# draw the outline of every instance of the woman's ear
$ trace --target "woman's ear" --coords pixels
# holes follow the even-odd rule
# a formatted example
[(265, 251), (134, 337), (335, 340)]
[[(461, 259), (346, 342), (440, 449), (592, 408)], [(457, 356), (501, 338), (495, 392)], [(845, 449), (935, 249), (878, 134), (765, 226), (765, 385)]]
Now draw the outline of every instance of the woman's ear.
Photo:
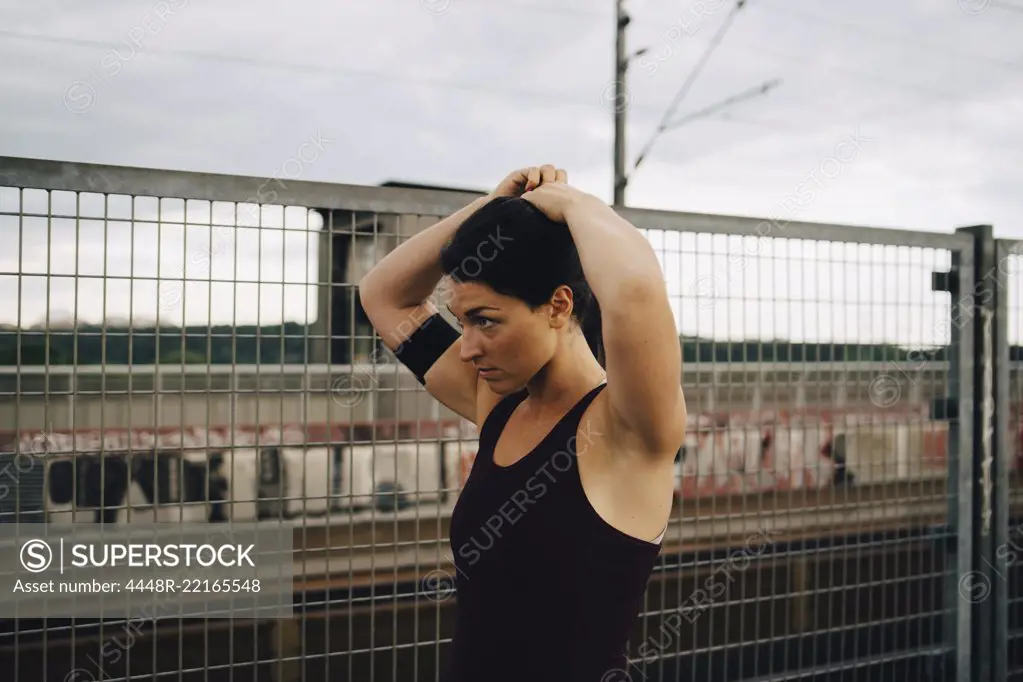
[(568, 325), (571, 320), (574, 307), (574, 303), (572, 291), (570, 287), (563, 285), (558, 287), (552, 295), (547, 307), (549, 311), (549, 322), (553, 328), (560, 328)]

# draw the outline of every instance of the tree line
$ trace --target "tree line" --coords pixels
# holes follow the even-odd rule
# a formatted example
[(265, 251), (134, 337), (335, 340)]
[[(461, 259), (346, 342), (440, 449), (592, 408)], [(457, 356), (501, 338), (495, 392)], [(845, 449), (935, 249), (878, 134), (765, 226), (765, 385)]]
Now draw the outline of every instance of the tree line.
[[(101, 365), (206, 364), (220, 365), (241, 364), (316, 364), (312, 326), (298, 323), (286, 323), (282, 325), (231, 325), (146, 328), (115, 328), (84, 324), (76, 330), (0, 330), (0, 365)], [(769, 362), (902, 361), (916, 364), (926, 360), (947, 360), (947, 347), (927, 351), (885, 344), (795, 343), (784, 340), (719, 341), (695, 337), (681, 337), (683, 362)], [(330, 345), (331, 364), (344, 364), (352, 361), (350, 338), (335, 338)], [(1020, 347), (1011, 347), (1012, 361), (1021, 357)]]

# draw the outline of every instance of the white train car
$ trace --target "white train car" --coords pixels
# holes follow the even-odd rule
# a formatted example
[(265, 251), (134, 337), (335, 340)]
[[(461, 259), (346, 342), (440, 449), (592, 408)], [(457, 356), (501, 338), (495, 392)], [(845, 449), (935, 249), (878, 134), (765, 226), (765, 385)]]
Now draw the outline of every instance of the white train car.
[(358, 510), (373, 507), (383, 510), (399, 510), (424, 502), (438, 502), (441, 498), (443, 484), (440, 444), (422, 441), (422, 443), (380, 443), (369, 445), (341, 446), (341, 484), (336, 496), (338, 508)]
[(124, 452), (48, 454), (45, 458), (46, 475), (44, 491), (48, 522), (64, 525), (83, 522), (114, 523), (199, 522), (207, 519), (204, 453), (161, 452)]
[(256, 520), (324, 516), (332, 511), (399, 510), (419, 504), (441, 504), (453, 501), (467, 474), (466, 451), (476, 452), (472, 442), (418, 442), (300, 447), (291, 445), (199, 450), (49, 454), (46, 459), (45, 510), (48, 521), (61, 524), (89, 522), (119, 523), (252, 521)]
[[(468, 475), (480, 442), (471, 435), (455, 432), (414, 442), (301, 444), (306, 437), (324, 439), (324, 434), (310, 435), (299, 428), (267, 425), (258, 434), (215, 428), (173, 441), (142, 432), (117, 435), (50, 434), (46, 452), (36, 453), (34, 461), (45, 462), (46, 483), (35, 482), (21, 494), (40, 497), (48, 520), (55, 523), (201, 522), (246, 521), (324, 516), (335, 511), (397, 511), (421, 504), (452, 506)], [(677, 489), (682, 498), (773, 490), (813, 489), (830, 486), (943, 477), (947, 470), (947, 424), (911, 415), (856, 413), (821, 415), (742, 413), (727, 416), (693, 415), (676, 465)]]

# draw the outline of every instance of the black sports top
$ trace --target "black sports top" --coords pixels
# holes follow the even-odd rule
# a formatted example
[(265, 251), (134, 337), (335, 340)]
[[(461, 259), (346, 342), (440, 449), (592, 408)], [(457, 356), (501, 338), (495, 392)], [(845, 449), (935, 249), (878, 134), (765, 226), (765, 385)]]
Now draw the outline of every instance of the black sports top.
[(584, 411), (606, 384), (602, 383), (584, 396), (530, 453), (507, 468), (493, 462), (494, 448), (515, 407), (528, 395), (525, 390), (504, 397), (487, 417), (481, 429), (478, 452), (451, 518), (451, 546), (456, 569), (457, 623), (445, 682), (606, 682), (609, 671), (628, 669), (625, 652), (660, 545), (629, 536), (603, 520), (586, 499), (576, 464), (576, 455), (584, 456), (588, 440), (586, 427), (575, 437)]

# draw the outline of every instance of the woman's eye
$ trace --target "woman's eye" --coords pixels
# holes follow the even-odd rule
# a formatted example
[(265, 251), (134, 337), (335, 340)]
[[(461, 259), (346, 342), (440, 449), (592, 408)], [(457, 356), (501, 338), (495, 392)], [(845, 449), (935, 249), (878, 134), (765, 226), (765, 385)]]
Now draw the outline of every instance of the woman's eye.
[[(479, 317), (477, 318), (470, 318), (468, 322), (471, 326), (476, 326), (482, 329), (487, 329), (496, 324), (493, 320), (486, 319), (486, 318)], [(455, 322), (459, 330), (464, 331), (464, 326), (460, 321), (456, 320)]]

